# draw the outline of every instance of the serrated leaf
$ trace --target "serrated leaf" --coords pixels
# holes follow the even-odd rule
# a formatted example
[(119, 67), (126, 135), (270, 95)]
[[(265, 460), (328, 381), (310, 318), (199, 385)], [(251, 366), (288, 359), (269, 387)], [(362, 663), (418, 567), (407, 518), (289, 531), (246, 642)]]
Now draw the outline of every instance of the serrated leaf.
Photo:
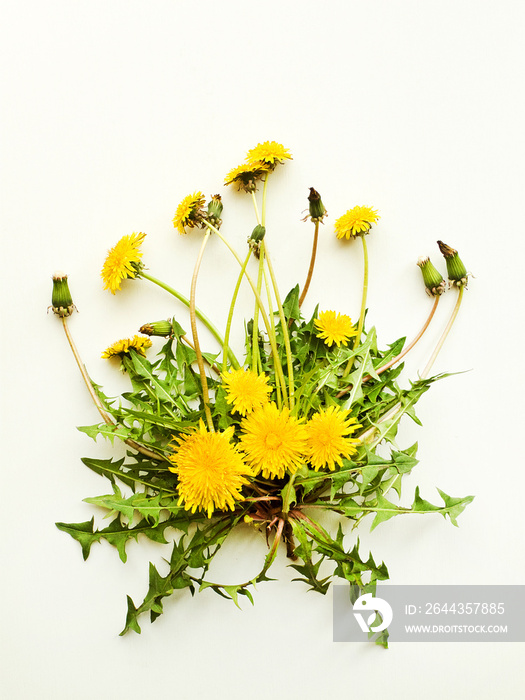
[(71, 524), (60, 522), (55, 523), (56, 527), (60, 530), (69, 534), (81, 544), (83, 559), (85, 560), (88, 558), (92, 544), (100, 539), (99, 538), (94, 531), (94, 516), (91, 520), (83, 523), (71, 523)]
[(131, 357), (135, 371), (141, 377), (148, 380), (154, 388), (156, 393), (157, 398), (168, 403), (175, 404), (175, 401), (166, 388), (165, 383), (153, 373), (151, 365), (148, 360), (137, 352), (131, 353)]
[[(179, 499), (159, 494), (154, 496), (150, 496), (142, 492), (138, 492), (127, 498), (123, 498), (118, 487), (114, 487), (116, 493), (90, 498), (83, 499), (86, 502), (109, 510), (113, 513), (119, 511), (131, 522), (136, 511), (144, 518), (153, 521), (154, 526), (159, 524), (161, 513), (166, 512), (172, 515), (185, 513), (183, 506), (176, 505)], [(186, 530), (190, 520), (186, 517), (181, 520)], [(175, 521), (171, 519), (172, 524)]]
[(97, 437), (101, 436), (109, 440), (113, 444), (116, 437), (123, 441), (129, 438), (132, 430), (120, 424), (117, 424), (110, 426), (104, 423), (88, 426), (79, 426), (77, 429), (81, 432), (83, 432), (96, 441)]
[(138, 610), (135, 606), (130, 596), (128, 594), (127, 599), (127, 613), (125, 626), (123, 630), (121, 631), (119, 636), (123, 636), (126, 632), (130, 630), (134, 631), (138, 634), (141, 634), (141, 629), (139, 625), (137, 620), (138, 614)]
[(456, 498), (449, 496), (439, 489), (437, 489), (445, 503), (445, 507), (435, 506), (423, 499), (419, 495), (419, 487), (416, 487), (414, 502), (412, 506), (413, 512), (423, 513), (432, 512), (440, 512), (444, 517), (448, 516), (453, 525), (457, 526), (457, 518), (463, 511), (467, 505), (473, 501), (474, 496), (469, 496), (461, 498)]
[(376, 514), (369, 531), (374, 530), (380, 523), (385, 522), (398, 514), (407, 512), (407, 508), (400, 508), (386, 499), (381, 492), (377, 492), (377, 503), (371, 508)]
[(94, 530), (94, 519), (85, 523), (74, 524), (56, 523), (57, 528), (69, 534), (81, 544), (84, 559), (87, 559), (92, 544), (103, 539), (116, 548), (122, 561), (126, 563), (127, 557), (125, 549), (126, 544), (131, 538), (135, 539), (141, 534), (158, 543), (167, 544), (167, 540), (164, 537), (164, 530), (172, 524), (171, 520), (162, 521), (156, 526), (151, 525), (146, 519), (141, 520), (134, 528), (122, 523), (120, 513), (104, 530)]

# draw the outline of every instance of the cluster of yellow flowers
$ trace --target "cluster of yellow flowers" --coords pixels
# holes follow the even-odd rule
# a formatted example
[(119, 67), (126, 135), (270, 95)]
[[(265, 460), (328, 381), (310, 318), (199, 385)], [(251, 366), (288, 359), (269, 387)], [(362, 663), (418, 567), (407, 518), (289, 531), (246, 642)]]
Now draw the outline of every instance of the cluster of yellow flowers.
[[(266, 376), (242, 368), (222, 373), (221, 378), (228, 402), (241, 417), (240, 426), (241, 435), (235, 438), (233, 425), (223, 432), (214, 432), (207, 429), (202, 421), (193, 433), (175, 439), (170, 470), (178, 474), (180, 502), (190, 511), (203, 510), (210, 516), (215, 509), (234, 508), (234, 504), (241, 499), (241, 490), (249, 477), (261, 474), (264, 479), (283, 479), (286, 473), (293, 474), (305, 464), (314, 469), (335, 469), (356, 450), (357, 439), (351, 436), (360, 427), (347, 411), (333, 405), (318, 411), (307, 421), (296, 417), (285, 407), (280, 408), (268, 398), (271, 390)], [(235, 184), (246, 192), (254, 192), (258, 181), (263, 179), (280, 163), (292, 158), (290, 151), (276, 141), (265, 141), (247, 152), (244, 163), (232, 169), (225, 178), (225, 185)], [(109, 251), (101, 273), (105, 288), (115, 294), (124, 279), (140, 277), (142, 268), (140, 247), (146, 236), (143, 232), (124, 237)], [(346, 345), (358, 332), (349, 316), (329, 310), (319, 313), (314, 323), (317, 335), (328, 347)], [(356, 206), (334, 222), (337, 238), (349, 239), (366, 234), (379, 217), (374, 209), (364, 206)], [(198, 190), (184, 198), (177, 207), (173, 222), (175, 228), (181, 233), (202, 224), (206, 217), (205, 196)], [(137, 337), (119, 341), (103, 351), (104, 358), (129, 354), (132, 349), (142, 354), (151, 341)]]
[(196, 432), (178, 439), (171, 460), (174, 466), (169, 468), (178, 475), (180, 501), (189, 510), (201, 509), (212, 515), (214, 508), (234, 507), (235, 500), (240, 500), (240, 489), (248, 477), (260, 474), (266, 479), (283, 479), (286, 473), (293, 474), (307, 462), (314, 470), (325, 469), (333, 470), (355, 451), (358, 440), (350, 436), (360, 427), (347, 411), (335, 405), (317, 412), (306, 422), (292, 416), (286, 407), (279, 409), (268, 397), (270, 390), (267, 377), (249, 370), (239, 369), (223, 374), (223, 384), (227, 393), (227, 402), (233, 405), (232, 412), (239, 412), (243, 417), (240, 424), (241, 436), (237, 445), (232, 443), (234, 432), (233, 425), (223, 432), (209, 433), (202, 422)]

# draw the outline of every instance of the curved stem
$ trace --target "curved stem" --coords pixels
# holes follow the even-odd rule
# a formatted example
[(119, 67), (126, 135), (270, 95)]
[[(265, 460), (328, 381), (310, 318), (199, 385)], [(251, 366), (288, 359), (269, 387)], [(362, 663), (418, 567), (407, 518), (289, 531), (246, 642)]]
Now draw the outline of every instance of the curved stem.
[[(105, 410), (99, 398), (95, 392), (91, 381), (71, 335), (67, 322), (67, 317), (62, 317), (63, 327), (68, 341), (86, 386), (94, 403), (105, 423), (110, 426), (117, 425)], [(124, 440), (125, 444), (148, 457), (157, 460), (164, 461), (164, 457), (157, 453), (144, 447), (130, 438)]]
[(315, 224), (314, 237), (310, 265), (304, 287), (298, 302), (300, 308), (307, 294), (313, 274), (315, 264), (317, 248), (318, 241), (319, 225), (319, 221), (316, 221)]
[(197, 361), (201, 382), (204, 407), (207, 422), (210, 432), (214, 432), (214, 427), (209, 404), (209, 393), (205, 368), (199, 341), (196, 318), (195, 301), (197, 279), (205, 248), (211, 234), (208, 229), (204, 236), (194, 270), (191, 283), (190, 302), (189, 310), (190, 312), (190, 320)]
[[(426, 379), (446, 339), (457, 316), (463, 298), (464, 286), (459, 287), (458, 299), (446, 327), (433, 352), (428, 362), (420, 376), (421, 379)], [(410, 406), (414, 403), (415, 399), (411, 399), (404, 407), (399, 401), (381, 417), (377, 422), (378, 425), (396, 416), (400, 411), (406, 412)], [(359, 443), (363, 443), (376, 432), (378, 426), (372, 426), (359, 436)], [(372, 448), (373, 444), (369, 447)]]
[[(386, 364), (378, 368), (375, 372), (379, 375), (401, 360), (416, 344), (422, 336), (428, 327), (434, 315), (441, 297), (437, 295), (432, 306), (430, 313), (425, 323), (417, 335), (405, 349), (398, 355), (391, 360)], [(362, 381), (366, 381), (371, 378), (369, 374)]]
[[(220, 377), (221, 371), (216, 364), (210, 362), (203, 356), (204, 362)], [(182, 342), (195, 351), (195, 347), (193, 343), (189, 339), (186, 335), (180, 338)]]
[(421, 375), (421, 379), (426, 379), (450, 331), (460, 309), (464, 291), (464, 284), (459, 289), (457, 301), (447, 325), (430, 358)]
[[(423, 326), (416, 336), (406, 348), (399, 354), (387, 363), (377, 368), (376, 373), (378, 375), (382, 373), (401, 360), (416, 344), (422, 336), (428, 327), (436, 311), (440, 297), (439, 295), (435, 297), (433, 305), (429, 315)], [(340, 398), (350, 391), (353, 385), (349, 385), (349, 386), (340, 391), (336, 396), (336, 398)], [(362, 380), (363, 383), (370, 380), (372, 376), (367, 374)]]
[(227, 320), (227, 322), (223, 344), (223, 364), (222, 369), (223, 373), (227, 371), (227, 360), (229, 348), (229, 339), (233, 317), (234, 310), (242, 279), (243, 277), (252, 252), (251, 247), (241, 268), (241, 269), (234, 291)]
[[(188, 308), (190, 307), (190, 300), (173, 288), (145, 271), (146, 270), (141, 270), (140, 277), (146, 279), (160, 287), (176, 298)], [(224, 340), (220, 333), (209, 318), (197, 308), (195, 308), (195, 314), (199, 319), (209, 330), (221, 346), (224, 346)], [(231, 363), (235, 368), (239, 368), (240, 366), (239, 362), (230, 348), (228, 348), (228, 353)]]
[(366, 310), (366, 306), (368, 287), (369, 274), (368, 251), (364, 233), (360, 237), (362, 241), (363, 249), (364, 274), (363, 279), (363, 287), (361, 308), (357, 332), (354, 341), (353, 347), (354, 351), (358, 347), (360, 340), (364, 324), (364, 319)]

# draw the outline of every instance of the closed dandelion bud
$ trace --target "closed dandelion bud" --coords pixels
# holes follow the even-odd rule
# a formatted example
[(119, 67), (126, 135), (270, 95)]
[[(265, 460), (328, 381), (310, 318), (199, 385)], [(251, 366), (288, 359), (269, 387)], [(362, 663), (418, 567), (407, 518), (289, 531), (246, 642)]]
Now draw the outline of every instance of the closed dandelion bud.
[(154, 322), (143, 325), (139, 330), (140, 333), (151, 336), (168, 337), (172, 335), (173, 329), (171, 321), (167, 320), (161, 320), (163, 321)]
[(208, 221), (218, 229), (222, 223), (221, 216), (223, 209), (223, 205), (221, 201), (221, 196), (217, 194), (212, 196), (210, 201), (208, 205)]
[(460, 259), (457, 251), (441, 241), (437, 241), (440, 251), (443, 255), (446, 261), (448, 277), (451, 283), (455, 286), (463, 286), (467, 284), (468, 280), (468, 273), (461, 259)]
[(265, 235), (265, 227), (259, 224), (253, 230), (251, 235), (248, 239), (248, 244), (257, 259), (259, 258), (260, 254), (260, 249), (261, 243)]
[(250, 237), (249, 240), (259, 243), (261, 241), (262, 241), (265, 235), (265, 227), (259, 224), (254, 228)]
[(437, 296), (442, 294), (446, 288), (446, 283), (442, 276), (430, 261), (429, 257), (421, 257), (417, 263), (421, 270), (427, 293), (431, 296)]
[(76, 307), (73, 304), (67, 281), (67, 275), (62, 272), (56, 272), (53, 276), (52, 306), (51, 307), (54, 313), (61, 317), (67, 317), (71, 315)]
[(327, 214), (326, 210), (323, 204), (320, 194), (312, 187), (310, 187), (310, 193), (308, 197), (309, 205), (309, 211), (312, 221), (316, 222), (318, 221), (322, 221)]

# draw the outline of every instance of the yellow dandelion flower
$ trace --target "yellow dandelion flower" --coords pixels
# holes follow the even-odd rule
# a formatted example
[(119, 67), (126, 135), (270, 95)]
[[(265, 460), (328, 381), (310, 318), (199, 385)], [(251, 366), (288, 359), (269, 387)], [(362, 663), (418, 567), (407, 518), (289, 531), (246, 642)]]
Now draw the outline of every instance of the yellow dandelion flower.
[(265, 141), (264, 143), (260, 143), (254, 148), (248, 151), (245, 159), (247, 163), (252, 164), (261, 161), (266, 164), (272, 169), (278, 164), (287, 159), (292, 159), (292, 156), (289, 150), (282, 145), (274, 141)]
[(139, 355), (145, 356), (145, 350), (152, 346), (152, 341), (148, 338), (144, 338), (136, 335), (132, 338), (124, 339), (117, 341), (107, 348), (101, 355), (102, 359), (108, 359), (117, 356), (129, 355), (131, 350), (136, 351)]
[(215, 510), (235, 509), (235, 503), (241, 499), (241, 487), (248, 483), (246, 476), (251, 475), (250, 469), (245, 465), (242, 456), (231, 442), (234, 431), (233, 425), (223, 432), (208, 432), (202, 420), (198, 428), (194, 433), (177, 438), (178, 445), (169, 459), (175, 465), (170, 470), (178, 475), (179, 504), (184, 504), (185, 510), (190, 510), (193, 514), (196, 510), (205, 511), (210, 518)]
[(336, 237), (340, 239), (344, 238), (349, 239), (361, 234), (367, 234), (373, 224), (377, 222), (380, 217), (374, 209), (364, 206), (357, 206), (348, 211), (335, 222)]
[(271, 387), (268, 384), (268, 378), (265, 374), (260, 375), (250, 370), (245, 370), (241, 368), (222, 374), (223, 385), (226, 390), (226, 398), (227, 402), (233, 405), (233, 410), (239, 413), (243, 416), (268, 402), (268, 395), (271, 391)]
[(357, 439), (349, 437), (355, 430), (361, 426), (357, 424), (355, 417), (347, 418), (349, 411), (344, 410), (337, 406), (331, 406), (326, 409), (315, 413), (306, 425), (307, 441), (305, 453), (310, 463), (316, 471), (320, 469), (327, 468), (332, 471), (338, 466), (342, 466), (342, 457), (347, 458), (356, 451), (355, 445), (359, 442)]
[(322, 339), (326, 345), (331, 346), (334, 342), (337, 346), (342, 345), (347, 345), (349, 338), (355, 336), (357, 332), (353, 325), (351, 318), (344, 314), (340, 314), (333, 311), (325, 311), (318, 314), (319, 318), (314, 320), (314, 324), (318, 331), (317, 337)]
[(206, 215), (203, 206), (205, 202), (205, 198), (202, 192), (198, 191), (190, 195), (186, 196), (180, 203), (177, 208), (173, 221), (174, 226), (181, 234), (185, 234), (185, 227), (192, 228), (200, 224)]
[(101, 276), (104, 282), (104, 289), (108, 289), (111, 293), (115, 294), (120, 289), (122, 281), (127, 278), (134, 278), (139, 275), (140, 269), (140, 261), (142, 254), (140, 247), (145, 238), (146, 233), (134, 233), (130, 235), (123, 236), (113, 248), (109, 250), (101, 272)]
[(256, 162), (243, 164), (232, 169), (226, 176), (224, 182), (225, 185), (236, 184), (239, 190), (243, 190), (247, 192), (254, 192), (256, 189), (256, 183), (264, 177), (271, 169), (269, 165), (262, 161), (254, 161)]
[(292, 474), (303, 465), (303, 457), (306, 440), (305, 427), (296, 419), (290, 416), (288, 410), (284, 408), (280, 411), (274, 403), (268, 403), (254, 411), (242, 420), (241, 427), (244, 433), (241, 439), (240, 446), (245, 455), (245, 460), (253, 469), (255, 473), (262, 471), (263, 478), (283, 478), (287, 471)]

